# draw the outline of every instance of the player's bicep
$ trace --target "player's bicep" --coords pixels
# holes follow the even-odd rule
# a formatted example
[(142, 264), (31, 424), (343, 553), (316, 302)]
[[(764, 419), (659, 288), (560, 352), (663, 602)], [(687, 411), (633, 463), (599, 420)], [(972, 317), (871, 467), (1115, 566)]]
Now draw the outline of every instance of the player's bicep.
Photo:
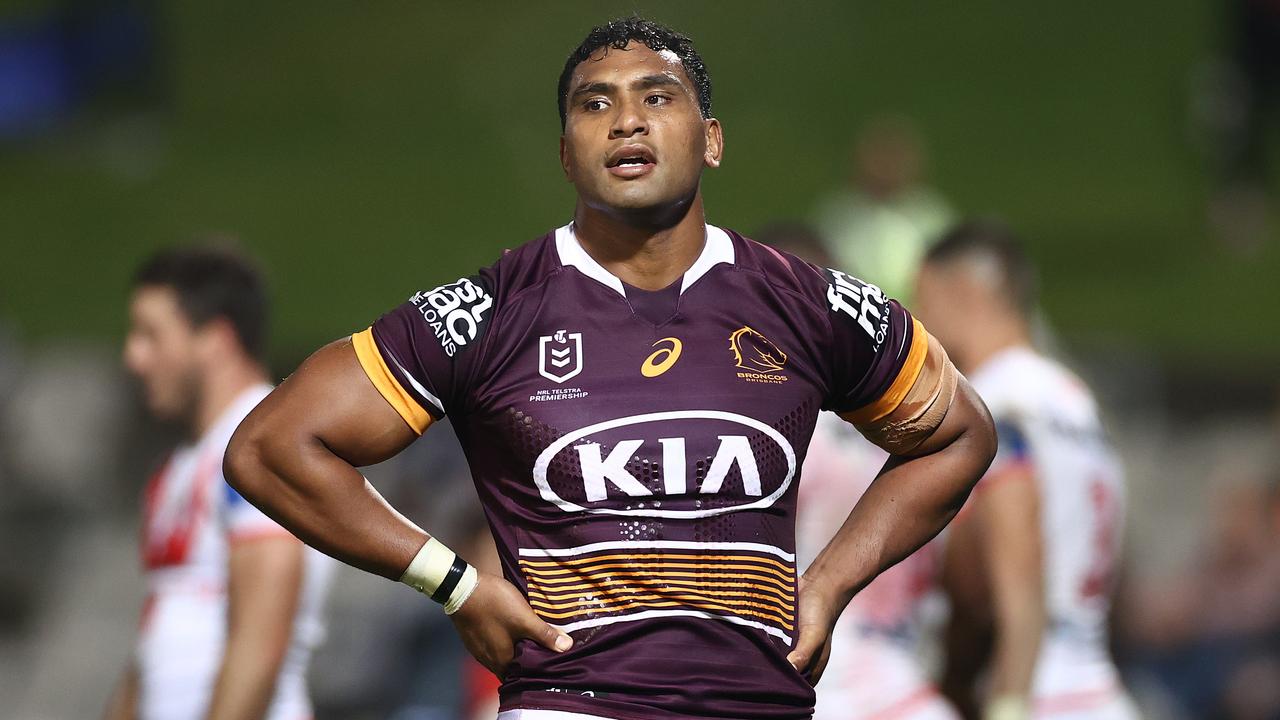
[(967, 406), (947, 418), (961, 378), (940, 343), (899, 303), (885, 296), (878, 288), (836, 270), (822, 271), (828, 283), (825, 294), (831, 333), (831, 375), (826, 406), (857, 427), (864, 436), (883, 449), (895, 455), (915, 455), (943, 447), (942, 437), (950, 430), (952, 440), (963, 432), (966, 421), (974, 419)]
[(351, 338), (331, 342), (317, 351), (271, 393), (245, 421), (242, 430), (262, 439), (287, 445), (316, 442), (354, 466), (370, 465), (390, 458), (406, 447), (417, 437), (417, 433), (377, 387), (359, 360)]
[(892, 370), (891, 381), (872, 401), (840, 415), (873, 443), (894, 455), (915, 456), (927, 454), (945, 447), (969, 430), (981, 425), (991, 426), (985, 407), (955, 368), (941, 344), (917, 321), (906, 316), (910, 324), (902, 343), (903, 349), (895, 353), (882, 352), (874, 361)]
[(939, 412), (936, 421), (922, 423), (917, 427), (918, 439), (913, 448), (903, 454), (914, 456), (930, 454), (950, 445), (968, 434), (981, 435), (987, 444), (994, 445), (995, 439), (993, 427), (989, 412), (981, 398), (962, 375), (957, 372), (954, 379), (955, 384), (949, 400), (945, 405), (939, 402), (936, 408)]
[(228, 562), (228, 632), (234, 633), (252, 629), (256, 633), (269, 630), (287, 643), (303, 580), (304, 564), (304, 545), (293, 536), (281, 535), (241, 540), (230, 543)]
[(982, 547), (990, 575), (993, 592), (998, 605), (1001, 598), (1022, 595), (1037, 595), (1042, 583), (1041, 570), (1042, 539), (1039, 520), (1040, 512), (1038, 487), (1028, 467), (1021, 466), (1008, 468), (996, 483), (985, 484), (974, 498), (974, 513), (982, 528)]

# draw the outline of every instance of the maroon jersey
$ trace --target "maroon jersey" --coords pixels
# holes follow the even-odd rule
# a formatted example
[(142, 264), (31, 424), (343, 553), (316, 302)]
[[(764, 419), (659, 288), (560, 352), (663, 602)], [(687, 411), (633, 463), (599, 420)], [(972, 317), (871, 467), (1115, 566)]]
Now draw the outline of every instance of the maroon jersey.
[(710, 225), (704, 251), (687, 273), (669, 288), (652, 293), (628, 286), (591, 259), (567, 226), (512, 251), (475, 276), (417, 294), (353, 338), (362, 365), (381, 392), (417, 433), (448, 413), (464, 448), (509, 581), (521, 589), (540, 617), (574, 635), (574, 647), (561, 655), (523, 641), (502, 681), (501, 707), (556, 709), (629, 720), (685, 717), (808, 718), (815, 692), (785, 659), (797, 636), (794, 516), (800, 470), (818, 412), (889, 411), (921, 370), (917, 352), (925, 332), (902, 307), (875, 288), (837, 271), (825, 270)]

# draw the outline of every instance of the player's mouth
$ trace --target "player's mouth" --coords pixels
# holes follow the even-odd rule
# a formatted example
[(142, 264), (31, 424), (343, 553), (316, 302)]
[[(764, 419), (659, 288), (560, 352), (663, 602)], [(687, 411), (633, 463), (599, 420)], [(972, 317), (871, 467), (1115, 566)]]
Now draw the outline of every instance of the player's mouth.
[(630, 144), (621, 147), (610, 154), (606, 163), (606, 167), (611, 174), (622, 179), (632, 179), (644, 176), (651, 172), (656, 165), (656, 156), (650, 148), (641, 144)]

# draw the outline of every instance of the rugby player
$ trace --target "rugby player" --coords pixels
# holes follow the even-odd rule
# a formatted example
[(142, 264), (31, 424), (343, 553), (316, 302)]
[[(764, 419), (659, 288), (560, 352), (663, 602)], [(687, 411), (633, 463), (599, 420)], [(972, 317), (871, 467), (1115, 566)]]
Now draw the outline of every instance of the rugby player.
[[(1107, 617), (1122, 528), (1125, 496), (1121, 468), (1100, 423), (1096, 404), (1088, 388), (1066, 368), (1032, 349), (1030, 323), (1035, 303), (1035, 273), (1016, 238), (1002, 225), (972, 221), (950, 231), (927, 254), (918, 280), (916, 309), (942, 341), (992, 411), (999, 436), (999, 453), (962, 514), (947, 532), (944, 571), (956, 616), (952, 648), (980, 647), (969, 630), (986, 624), (993, 632), (984, 706), (987, 718), (1124, 719), (1134, 717), (1107, 651)], [(947, 688), (956, 688), (962, 706), (974, 683), (972, 652), (961, 652), (949, 658)]]
[[(417, 293), (366, 329), (320, 349), (253, 411), (237, 431), (227, 455), (228, 478), (244, 495), (309, 543), (351, 564), (413, 586), (442, 604), (472, 655), (500, 676), (502, 719), (809, 718), (834, 621), (857, 589), (937, 533), (958, 509), (994, 454), (994, 430), (984, 407), (921, 324), (876, 288), (843, 273), (818, 268), (705, 222), (701, 171), (719, 166), (724, 148), (721, 124), (711, 114), (711, 85), (703, 62), (686, 36), (634, 17), (595, 28), (567, 59), (558, 86), (561, 167), (578, 194), (572, 222), (516, 249), (471, 277)], [(447, 412), (465, 450), (503, 564), (503, 577), (482, 574), (386, 504), (356, 468), (397, 454)], [(838, 412), (894, 455), (803, 578), (795, 574), (794, 511), (799, 470), (820, 409)]]
[(247, 260), (226, 250), (183, 248), (160, 252), (142, 265), (135, 276), (123, 360), (141, 383), (147, 408), (159, 419), (179, 425), (186, 438), (151, 479), (145, 494), (142, 549), (147, 591), (135, 652), (105, 713), (108, 719), (189, 720), (195, 718), (301, 720), (312, 717), (304, 676), (311, 650), (322, 634), (321, 605), (332, 561), (305, 545), (230, 489), (222, 475), (223, 455), (233, 431), (245, 416), (271, 389), (261, 359), (267, 323), (266, 286)]

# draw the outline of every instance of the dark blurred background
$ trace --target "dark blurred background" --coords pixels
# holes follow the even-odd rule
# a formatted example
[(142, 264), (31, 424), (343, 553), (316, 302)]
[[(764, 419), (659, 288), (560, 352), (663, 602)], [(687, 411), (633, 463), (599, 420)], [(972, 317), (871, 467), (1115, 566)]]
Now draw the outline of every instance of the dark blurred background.
[[(566, 56), (594, 23), (637, 10), (694, 37), (714, 80), (714, 111), (726, 128), (726, 163), (705, 178), (710, 221), (749, 233), (781, 218), (838, 228), (845, 210), (873, 238), (907, 235), (926, 243), (933, 223), (975, 214), (1001, 216), (1025, 236), (1041, 269), (1046, 338), (1098, 388), (1131, 475), (1127, 584), (1118, 609), (1117, 647), (1132, 686), (1152, 717), (1209, 717), (1229, 705), (1236, 717), (1274, 717), (1280, 702), (1226, 671), (1211, 682), (1196, 668), (1231, 666), (1280, 685), (1275, 636), (1280, 625), (1280, 504), (1276, 497), (1280, 346), (1280, 246), (1275, 214), (1276, 98), (1280, 97), (1280, 4), (1272, 1), (1103, 3), (909, 2), (209, 3), (9, 0), (0, 4), (0, 615), (0, 696), (17, 718), (94, 716), (129, 650), (140, 594), (134, 550), (138, 493), (167, 438), (143, 418), (117, 361), (131, 272), (150, 250), (212, 234), (236, 236), (267, 268), (275, 301), (271, 358), (281, 377), (319, 344), (361, 328), (415, 291), (457, 278), (570, 218), (573, 196), (558, 167), (554, 85)], [(408, 591), (352, 571), (338, 581), (330, 644), (315, 663), (319, 717), (453, 717), (453, 665), (420, 659), (442, 626), (425, 612), (390, 628), (369, 618), (373, 608), (413, 604)], [(429, 523), (438, 476), (430, 459), (453, 440), (437, 437), (433, 446), (380, 471), (388, 487)], [(359, 683), (359, 668), (376, 679), (378, 663), (405, 665), (418, 690), (398, 699)], [(406, 662), (378, 656), (374, 632), (402, 643)], [(1248, 598), (1209, 596), (1243, 584), (1251, 584)]]

